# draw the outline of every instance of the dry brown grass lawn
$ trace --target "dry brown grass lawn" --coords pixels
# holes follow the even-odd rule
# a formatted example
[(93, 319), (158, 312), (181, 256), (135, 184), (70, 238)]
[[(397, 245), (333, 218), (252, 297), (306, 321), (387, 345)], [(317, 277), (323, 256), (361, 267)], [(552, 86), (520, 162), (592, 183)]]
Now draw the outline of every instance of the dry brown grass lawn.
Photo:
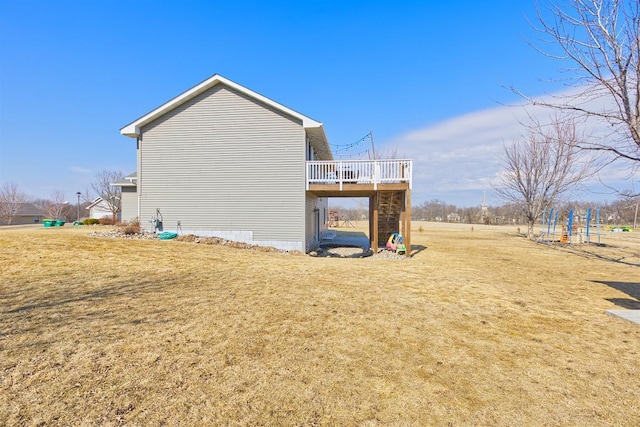
[(421, 248), (407, 261), (322, 258), (242, 250), (184, 242), (142, 241), (87, 237), (88, 228), (0, 230), (0, 425), (361, 425), (484, 425), (517, 426), (530, 425), (623, 426), (640, 425), (640, 325), (606, 315), (604, 310), (632, 306), (640, 297), (640, 232), (606, 236), (607, 247), (560, 248), (534, 244), (516, 235), (515, 229), (414, 223), (413, 244)]

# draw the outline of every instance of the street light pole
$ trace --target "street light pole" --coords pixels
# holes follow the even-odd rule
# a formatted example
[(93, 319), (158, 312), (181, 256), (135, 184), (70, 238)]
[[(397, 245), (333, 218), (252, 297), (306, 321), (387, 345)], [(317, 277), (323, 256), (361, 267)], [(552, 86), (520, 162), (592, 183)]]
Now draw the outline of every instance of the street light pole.
[(77, 221), (79, 221), (80, 213), (80, 206), (79, 208), (80, 202), (80, 198), (81, 192), (78, 192), (76, 193), (77, 197)]

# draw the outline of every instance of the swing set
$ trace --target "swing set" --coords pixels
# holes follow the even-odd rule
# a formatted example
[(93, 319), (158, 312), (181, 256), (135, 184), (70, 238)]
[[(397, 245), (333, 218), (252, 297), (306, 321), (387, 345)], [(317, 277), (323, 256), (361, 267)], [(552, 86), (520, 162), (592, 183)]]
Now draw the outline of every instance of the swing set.
[[(559, 215), (559, 210), (551, 208), (549, 213), (545, 210), (542, 216), (542, 228), (543, 230), (537, 240), (538, 242), (547, 243), (582, 243), (591, 244), (592, 232), (591, 234), (592, 220), (592, 209), (588, 208), (586, 212), (584, 232), (574, 222), (574, 210), (570, 209), (566, 227), (562, 226), (562, 231), (559, 239), (555, 238)], [(597, 239), (597, 245), (601, 245), (601, 233), (600, 208), (597, 208), (595, 214), (595, 224)], [(578, 241), (573, 240), (578, 239)]]

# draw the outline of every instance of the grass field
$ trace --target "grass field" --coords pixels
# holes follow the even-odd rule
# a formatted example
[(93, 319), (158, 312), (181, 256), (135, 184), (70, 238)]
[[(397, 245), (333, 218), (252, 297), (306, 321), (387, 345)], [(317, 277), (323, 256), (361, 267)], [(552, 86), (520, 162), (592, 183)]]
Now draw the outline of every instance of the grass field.
[(640, 293), (640, 233), (608, 233), (604, 238), (607, 247), (576, 245), (572, 247), (535, 244), (516, 234), (515, 227), (502, 228), (413, 222), (413, 258), (406, 260), (319, 258), (300, 255), (243, 250), (185, 242), (129, 240), (88, 237), (89, 228), (0, 229), (0, 425), (191, 425), (462, 426), (485, 425), (508, 426), (640, 426), (640, 326), (605, 314), (606, 309), (638, 308)]

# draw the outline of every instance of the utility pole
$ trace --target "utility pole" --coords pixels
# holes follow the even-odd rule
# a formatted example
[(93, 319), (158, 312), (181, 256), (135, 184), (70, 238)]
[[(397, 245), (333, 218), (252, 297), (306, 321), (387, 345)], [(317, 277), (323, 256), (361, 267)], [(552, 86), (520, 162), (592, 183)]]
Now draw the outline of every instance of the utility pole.
[(374, 160), (376, 160), (376, 155), (375, 151), (373, 135), (372, 136), (372, 132), (370, 129), (370, 137), (372, 148), (373, 161)]
[(81, 192), (78, 192), (76, 193), (77, 197), (77, 221), (79, 221), (80, 213), (80, 198)]

